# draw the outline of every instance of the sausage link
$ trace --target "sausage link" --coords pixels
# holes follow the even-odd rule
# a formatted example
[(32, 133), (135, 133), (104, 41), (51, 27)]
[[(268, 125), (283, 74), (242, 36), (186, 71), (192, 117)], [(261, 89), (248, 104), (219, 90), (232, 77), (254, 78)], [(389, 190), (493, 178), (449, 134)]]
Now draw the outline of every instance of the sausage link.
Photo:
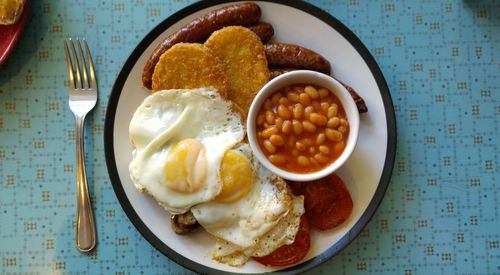
[(265, 50), (268, 63), (271, 68), (277, 67), (278, 68), (297, 68), (315, 70), (326, 74), (330, 74), (330, 65), (329, 61), (319, 54), (309, 49), (296, 45), (280, 43), (265, 44)]
[(353, 88), (337, 79), (346, 89), (350, 94), (352, 98), (353, 98), (355, 102), (359, 113), (363, 113), (368, 112), (368, 109), (364, 100)]
[(172, 214), (171, 220), (171, 224), (173, 231), (177, 234), (186, 234), (192, 231), (198, 227), (199, 225), (197, 221), (191, 211), (188, 212), (183, 214), (173, 215)]
[(257, 4), (251, 3), (243, 3), (223, 7), (219, 9), (210, 12), (194, 20), (182, 28), (166, 38), (162, 43), (157, 46), (147, 61), (143, 70), (142, 80), (144, 87), (151, 88), (152, 84), (152, 76), (156, 65), (161, 55), (174, 45), (181, 42), (194, 43), (199, 43), (203, 42), (215, 31), (227, 26), (235, 25), (248, 26), (256, 23), (259, 19), (261, 15), (261, 9)]
[(270, 80), (282, 74), (296, 70), (298, 69), (286, 68), (273, 68), (275, 69), (270, 69)]
[(261, 40), (263, 44), (267, 43), (272, 37), (274, 34), (274, 29), (272, 25), (268, 23), (264, 22), (259, 22), (259, 23), (247, 27), (251, 30), (258, 35)]

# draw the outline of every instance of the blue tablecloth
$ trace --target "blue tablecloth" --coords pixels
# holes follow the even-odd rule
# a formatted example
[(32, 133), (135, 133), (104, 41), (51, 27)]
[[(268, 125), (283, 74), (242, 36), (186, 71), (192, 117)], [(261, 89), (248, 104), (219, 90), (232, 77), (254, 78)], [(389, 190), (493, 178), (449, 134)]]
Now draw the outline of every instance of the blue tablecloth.
[[(378, 62), (388, 83), (396, 110), (398, 133), (397, 157), (390, 186), (378, 211), (357, 239), (337, 256), (310, 273), (383, 274), (500, 274), (500, 161), (499, 157), (500, 97), (500, 1), (423, 1), (401, 0), (370, 1), (359, 0), (339, 1), (317, 0), (311, 2), (338, 18), (358, 35)], [(21, 40), (0, 74), (0, 273), (83, 273), (120, 274), (189, 273), (158, 252), (138, 233), (121, 208), (113, 191), (105, 164), (103, 140), (104, 120), (108, 96), (116, 76), (131, 51), (147, 32), (166, 17), (193, 2), (188, 0), (166, 1), (61, 1), (33, 0), (30, 9), (30, 17)], [(97, 222), (99, 242), (97, 250), (91, 256), (79, 254), (74, 245), (76, 201), (75, 192), (75, 134), (73, 117), (67, 106), (68, 94), (67, 74), (62, 39), (69, 35), (86, 36), (94, 56), (100, 90), (99, 104), (87, 119), (86, 140), (89, 179)]]

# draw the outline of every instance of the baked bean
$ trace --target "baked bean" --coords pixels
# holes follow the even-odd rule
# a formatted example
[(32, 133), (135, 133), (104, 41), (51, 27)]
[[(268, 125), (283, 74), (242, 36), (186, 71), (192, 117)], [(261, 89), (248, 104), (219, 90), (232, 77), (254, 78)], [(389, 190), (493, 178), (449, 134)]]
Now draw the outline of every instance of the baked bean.
[(320, 114), (316, 113), (311, 113), (309, 117), (309, 120), (316, 125), (321, 126), (326, 125), (327, 123), (327, 118), (324, 116)]
[(319, 166), (320, 165), (319, 162), (314, 159), (314, 157), (310, 157), (309, 159), (311, 163), (312, 164), (316, 166)]
[(311, 138), (304, 138), (299, 141), (301, 142), (305, 145), (307, 146), (311, 146), (315, 143), (314, 142)]
[(286, 106), (280, 104), (278, 107), (277, 111), (279, 116), (283, 119), (289, 119), (291, 118), (291, 114), (287, 107), (284, 107)]
[(314, 155), (314, 159), (316, 160), (320, 163), (325, 163), (329, 161), (329, 158), (326, 156), (320, 153)]
[(276, 147), (272, 144), (270, 140), (266, 139), (263, 143), (264, 146), (266, 150), (270, 153), (275, 153), (276, 151)]
[(331, 128), (335, 128), (339, 125), (340, 121), (341, 120), (337, 117), (333, 117), (328, 120), (327, 127)]
[(263, 114), (259, 114), (257, 118), (256, 123), (258, 126), (263, 125), (265, 119), (265, 115)]
[(343, 126), (347, 128), (348, 124), (347, 120), (343, 118), (341, 118), (340, 121), (341, 126)]
[(307, 106), (311, 103), (309, 95), (306, 93), (301, 93), (299, 96), (299, 101), (302, 105)]
[(303, 129), (302, 123), (299, 121), (294, 119), (292, 122), (293, 131), (295, 135), (300, 135), (302, 133)]
[(275, 119), (275, 125), (278, 129), (278, 130), (282, 128), (283, 120), (283, 119), (279, 117)]
[(339, 131), (332, 129), (327, 128), (325, 131), (326, 137), (330, 140), (336, 142), (338, 142), (342, 140), (342, 133)]
[(284, 164), (286, 162), (286, 158), (285, 155), (281, 154), (273, 154), (269, 156), (269, 158), (270, 162), (274, 164)]
[(305, 144), (300, 141), (297, 141), (295, 144), (296, 149), (300, 151), (305, 151), (307, 148)]
[(329, 92), (329, 90), (325, 88), (321, 88), (319, 89), (318, 90), (318, 91), (320, 98), (323, 98), (328, 96)]
[(319, 98), (319, 94), (317, 90), (312, 86), (309, 85), (305, 87), (304, 90), (309, 96), (311, 99), (315, 99)]
[(292, 124), (290, 120), (285, 120), (282, 125), (282, 132), (285, 134), (289, 134), (291, 132), (292, 128)]
[(299, 103), (300, 104), (296, 104), (293, 108), (293, 115), (295, 119), (301, 119), (304, 113), (304, 107)]
[(309, 152), (312, 156), (316, 151), (316, 148), (314, 147), (309, 147)]
[(275, 146), (283, 146), (285, 142), (284, 141), (283, 137), (279, 135), (275, 134), (276, 135), (272, 135), (269, 139), (271, 143)]
[(345, 144), (342, 140), (341, 142), (340, 142), (336, 144), (335, 144), (334, 148), (334, 152), (337, 154), (339, 154), (344, 150)]
[(338, 129), (340, 132), (344, 134), (347, 133), (347, 128), (343, 126), (339, 126)]
[(262, 131), (262, 137), (264, 138), (268, 138), (275, 134), (278, 134), (279, 131), (277, 127), (276, 126), (272, 126), (268, 128), (267, 128)]
[(325, 102), (322, 102), (320, 105), (321, 111), (325, 114), (327, 114), (328, 110), (329, 106), (330, 107), (329, 103)]
[(309, 160), (306, 156), (301, 155), (297, 157), (297, 161), (300, 165), (304, 166), (308, 166), (310, 165), (310, 161)]
[(329, 118), (337, 116), (338, 111), (338, 107), (335, 103), (331, 105), (328, 110), (328, 114), (327, 114)]
[(317, 135), (315, 144), (318, 145), (320, 145), (324, 143), (326, 138), (325, 134), (323, 133), (321, 133)]
[(279, 104), (286, 105), (290, 104), (289, 103), (289, 101), (287, 97), (283, 97), (279, 99)]
[(312, 106), (309, 106), (305, 107), (304, 111), (304, 115), (306, 119), (309, 119), (310, 114), (314, 112), (314, 107)]
[(282, 94), (278, 92), (279, 93), (276, 93), (273, 95), (271, 100), (273, 104), (278, 104), (279, 101), (282, 96)]
[(313, 133), (317, 130), (316, 126), (309, 121), (303, 121), (302, 124), (303, 129), (308, 132)]
[(319, 147), (319, 151), (324, 154), (327, 155), (330, 153), (330, 150), (328, 146), (324, 145), (320, 145)]
[(295, 92), (293, 92), (291, 91), (287, 93), (287, 98), (292, 102), (298, 102), (299, 100), (299, 94)]
[(269, 124), (274, 124), (275, 120), (275, 116), (273, 112), (271, 111), (266, 111), (265, 114), (266, 122)]
[(266, 99), (263, 106), (264, 106), (264, 110), (271, 110), (272, 108), (272, 101), (270, 99)]

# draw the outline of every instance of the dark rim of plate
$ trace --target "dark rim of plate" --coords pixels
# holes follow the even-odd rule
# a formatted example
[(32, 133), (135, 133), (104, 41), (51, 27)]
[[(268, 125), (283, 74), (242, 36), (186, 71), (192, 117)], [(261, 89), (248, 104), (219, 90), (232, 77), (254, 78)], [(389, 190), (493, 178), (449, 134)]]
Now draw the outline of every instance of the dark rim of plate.
[[(151, 245), (176, 263), (196, 272), (206, 274), (232, 274), (224, 271), (214, 269), (193, 261), (187, 258), (170, 248), (155, 235), (150, 230), (143, 222), (130, 203), (121, 183), (116, 165), (114, 153), (115, 149), (113, 144), (114, 136), (114, 124), (117, 105), (125, 82), (134, 65), (145, 50), (161, 33), (180, 20), (200, 10), (220, 4), (232, 2), (244, 2), (246, 1), (216, 0), (197, 2), (180, 10), (164, 20), (148, 33), (133, 51), (123, 66), (115, 82), (110, 95), (105, 119), (104, 136), (105, 154), (108, 171), (114, 191), (121, 205), (128, 217), (137, 229)], [(313, 5), (302, 1), (278, 0), (260, 0), (264, 2), (273, 2), (299, 9), (316, 17), (329, 25), (347, 39), (361, 56), (368, 66), (376, 81), (382, 97), (386, 116), (388, 141), (385, 162), (380, 181), (373, 197), (365, 211), (349, 232), (333, 245), (321, 254), (305, 262), (275, 272), (286, 273), (302, 273), (326, 261), (337, 254), (353, 240), (367, 224), (380, 204), (390, 181), (395, 159), (396, 149), (396, 118), (389, 89), (382, 73), (374, 58), (355, 34), (337, 19), (328, 13)]]

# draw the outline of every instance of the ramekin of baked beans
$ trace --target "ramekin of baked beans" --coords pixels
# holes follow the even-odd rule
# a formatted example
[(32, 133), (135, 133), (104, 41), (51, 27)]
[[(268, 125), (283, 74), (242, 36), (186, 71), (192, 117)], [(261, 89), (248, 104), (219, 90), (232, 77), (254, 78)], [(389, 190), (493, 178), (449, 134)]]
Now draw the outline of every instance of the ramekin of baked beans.
[(284, 74), (272, 80), (263, 87), (252, 103), (247, 119), (247, 132), (250, 145), (254, 153), (261, 163), (276, 174), (286, 179), (298, 181), (309, 181), (323, 177), (337, 170), (348, 158), (353, 151), (356, 144), (359, 130), (359, 115), (354, 101), (344, 87), (336, 80), (326, 75), (317, 72), (301, 70)]

